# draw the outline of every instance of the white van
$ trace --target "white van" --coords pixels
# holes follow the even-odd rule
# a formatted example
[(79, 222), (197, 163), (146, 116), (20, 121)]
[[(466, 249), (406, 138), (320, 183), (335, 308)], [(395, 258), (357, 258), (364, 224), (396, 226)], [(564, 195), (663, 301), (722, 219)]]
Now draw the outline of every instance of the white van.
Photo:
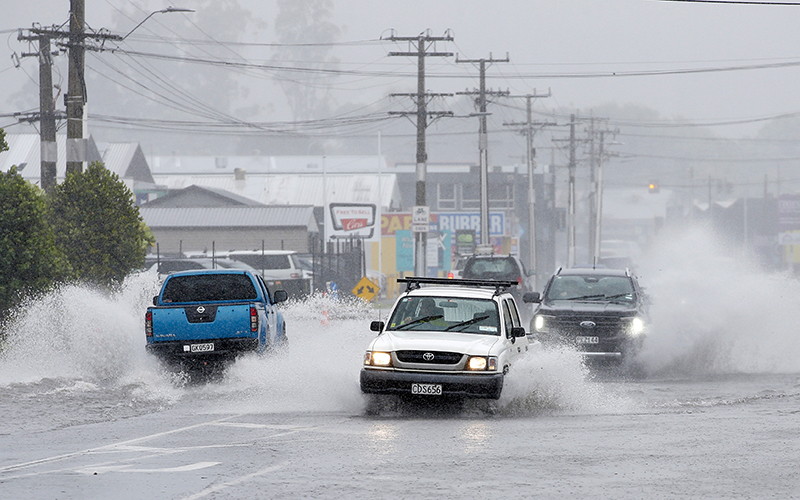
[(246, 263), (262, 274), (265, 278), (273, 281), (276, 287), (281, 288), (292, 294), (306, 294), (310, 293), (311, 278), (310, 273), (302, 268), (296, 251), (286, 250), (234, 250), (219, 254), (230, 259)]

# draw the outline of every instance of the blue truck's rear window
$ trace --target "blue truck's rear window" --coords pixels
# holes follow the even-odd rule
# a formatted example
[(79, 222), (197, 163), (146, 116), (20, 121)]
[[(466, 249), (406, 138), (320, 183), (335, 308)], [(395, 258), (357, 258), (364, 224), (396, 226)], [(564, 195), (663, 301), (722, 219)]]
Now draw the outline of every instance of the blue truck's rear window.
[(237, 300), (252, 300), (257, 298), (257, 292), (251, 279), (243, 274), (199, 274), (201, 275), (174, 276), (168, 279), (161, 300), (166, 303)]

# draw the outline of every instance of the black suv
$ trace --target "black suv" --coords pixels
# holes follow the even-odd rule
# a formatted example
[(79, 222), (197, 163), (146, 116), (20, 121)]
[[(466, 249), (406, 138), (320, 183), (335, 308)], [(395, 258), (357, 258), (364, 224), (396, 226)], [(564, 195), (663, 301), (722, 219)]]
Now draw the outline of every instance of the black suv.
[(543, 345), (563, 344), (575, 346), (588, 359), (608, 360), (621, 363), (632, 358), (640, 348), (646, 329), (648, 300), (635, 277), (629, 270), (607, 269), (559, 269), (548, 281), (541, 296), (535, 292), (524, 295), (523, 301), (537, 303), (529, 331), (538, 334)]

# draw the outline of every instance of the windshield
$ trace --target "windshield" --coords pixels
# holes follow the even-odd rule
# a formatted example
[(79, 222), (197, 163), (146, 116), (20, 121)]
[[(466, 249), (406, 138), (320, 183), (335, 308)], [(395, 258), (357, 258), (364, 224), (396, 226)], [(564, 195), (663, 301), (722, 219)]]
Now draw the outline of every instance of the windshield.
[(198, 275), (176, 276), (169, 278), (165, 286), (162, 297), (163, 302), (169, 303), (213, 301), (232, 300), (253, 300), (258, 297), (254, 284), (246, 274), (200, 274)]
[(410, 330), (447, 331), (491, 335), (500, 335), (499, 315), (494, 300), (447, 297), (404, 297), (400, 301), (389, 320), (387, 330)]
[(634, 301), (634, 291), (630, 278), (623, 276), (593, 276), (555, 276), (544, 298), (548, 301), (560, 300), (587, 301)]

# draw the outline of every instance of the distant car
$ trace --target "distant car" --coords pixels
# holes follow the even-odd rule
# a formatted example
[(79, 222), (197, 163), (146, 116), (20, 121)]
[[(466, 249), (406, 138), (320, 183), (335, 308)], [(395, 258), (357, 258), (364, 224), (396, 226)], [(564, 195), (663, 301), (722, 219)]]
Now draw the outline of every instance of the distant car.
[(524, 301), (538, 303), (530, 326), (531, 332), (538, 334), (543, 346), (554, 345), (570, 345), (577, 349), (587, 358), (622, 363), (633, 358), (641, 346), (646, 331), (648, 320), (647, 312), (649, 300), (639, 284), (636, 276), (628, 270), (604, 268), (576, 268), (572, 269), (559, 269), (548, 281), (541, 295), (536, 292), (525, 294)]
[(407, 290), (399, 296), (386, 322), (374, 320), (369, 327), (379, 335), (369, 344), (360, 377), (361, 392), (372, 394), (394, 394), (433, 397), (452, 396), (496, 399), (500, 397), (505, 376), (513, 364), (530, 349), (539, 346), (539, 341), (528, 338), (513, 296), (508, 291), (516, 282), (451, 280), (446, 278), (413, 278), (399, 278), (398, 282), (407, 284)]
[[(484, 254), (478, 254), (467, 257), (460, 278), (472, 280), (496, 280), (515, 281), (518, 285), (510, 290), (518, 303), (522, 302), (523, 293), (534, 291), (533, 279), (531, 274), (526, 269), (519, 257), (512, 255)], [(530, 319), (528, 312), (524, 310), (526, 321)]]
[(227, 258), (245, 263), (255, 269), (265, 277), (270, 277), (277, 287), (284, 289), (292, 295), (308, 295), (311, 291), (311, 279), (312, 273), (304, 268), (298, 256), (297, 252), (288, 250), (234, 250), (222, 253)]
[(448, 278), (453, 279), (458, 279), (462, 278), (462, 273), (466, 262), (470, 257), (461, 255), (456, 258), (453, 262), (451, 270), (448, 274)]
[(192, 270), (215, 269), (241, 269), (255, 272), (255, 269), (244, 263), (225, 258), (161, 258), (159, 259), (148, 259), (146, 266), (146, 270), (156, 272), (160, 275), (166, 275), (174, 272)]

